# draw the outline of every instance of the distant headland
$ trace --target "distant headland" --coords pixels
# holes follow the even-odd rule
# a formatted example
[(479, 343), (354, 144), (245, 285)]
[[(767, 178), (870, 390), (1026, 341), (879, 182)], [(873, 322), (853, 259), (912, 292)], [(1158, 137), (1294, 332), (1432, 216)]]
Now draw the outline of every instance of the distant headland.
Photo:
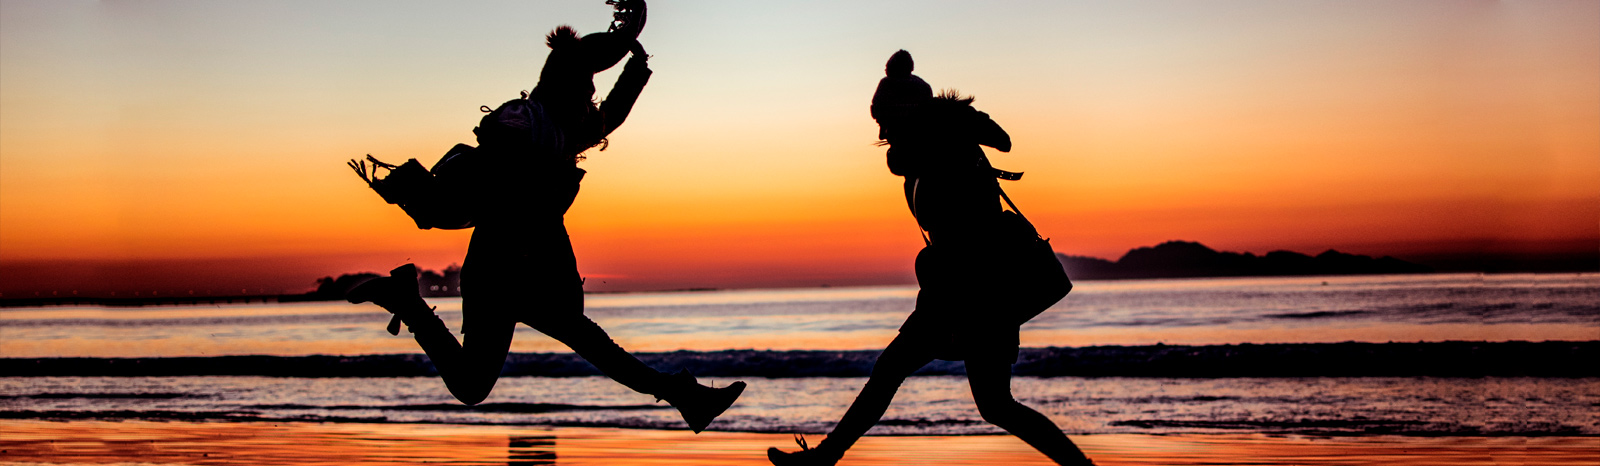
[[(1116, 261), (1055, 253), (1072, 279), (1080, 280), (1205, 277), (1388, 274), (1428, 273), (1435, 271), (1429, 267), (1389, 257), (1375, 258), (1330, 250), (1314, 256), (1288, 251), (1275, 251), (1259, 256), (1249, 253), (1219, 252), (1197, 242), (1169, 241), (1154, 246), (1132, 249)], [(424, 270), (418, 279), (423, 297), (460, 296), (460, 268), (452, 266), (441, 272)], [(376, 275), (369, 272), (318, 279), (318, 289), (309, 294), (321, 299), (330, 300), (341, 299), (345, 291), (356, 284)]]
[(1433, 268), (1387, 256), (1376, 258), (1328, 250), (1315, 256), (1284, 250), (1274, 251), (1258, 256), (1248, 252), (1244, 253), (1217, 251), (1197, 242), (1169, 241), (1153, 246), (1132, 249), (1115, 261), (1056, 253), (1070, 277), (1076, 280), (1162, 278), (1381, 274), (1431, 273)]
[[(1275, 251), (1259, 256), (1249, 253), (1217, 251), (1198, 242), (1170, 241), (1153, 246), (1132, 249), (1114, 261), (1105, 259), (1057, 253), (1057, 257), (1073, 280), (1095, 280), (1161, 278), (1330, 275), (1430, 273), (1434, 268), (1386, 256), (1377, 258), (1329, 250), (1314, 256), (1288, 251)], [(306, 293), (244, 293), (223, 295), (138, 293), (103, 296), (51, 295), (21, 298), (0, 297), (0, 307), (19, 307), (67, 305), (131, 306), (256, 303), (341, 300), (349, 288), (378, 274), (363, 272), (323, 277), (314, 281), (316, 289)], [(450, 266), (441, 271), (424, 270), (419, 278), (420, 292), (427, 297), (460, 297), (460, 266)]]

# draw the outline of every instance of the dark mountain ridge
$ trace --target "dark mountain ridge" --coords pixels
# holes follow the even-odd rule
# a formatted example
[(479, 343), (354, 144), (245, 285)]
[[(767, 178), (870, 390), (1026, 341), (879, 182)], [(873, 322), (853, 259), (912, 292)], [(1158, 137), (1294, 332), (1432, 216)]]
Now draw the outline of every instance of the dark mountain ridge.
[(1073, 279), (1114, 279), (1270, 276), (1430, 273), (1432, 268), (1387, 256), (1377, 258), (1329, 250), (1315, 256), (1280, 250), (1258, 256), (1248, 252), (1242, 253), (1218, 251), (1196, 242), (1168, 241), (1152, 247), (1134, 248), (1115, 261), (1091, 257), (1066, 255), (1058, 252), (1057, 257)]

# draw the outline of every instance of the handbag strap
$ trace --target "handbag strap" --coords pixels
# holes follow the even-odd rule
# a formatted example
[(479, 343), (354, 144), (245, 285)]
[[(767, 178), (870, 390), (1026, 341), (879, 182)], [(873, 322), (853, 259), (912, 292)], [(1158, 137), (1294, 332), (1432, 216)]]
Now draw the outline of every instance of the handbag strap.
[[(1025, 221), (1027, 221), (1026, 217), (1004, 191), (997, 182), (995, 186), (998, 195), (1003, 199), (1007, 206), (1021, 218)], [(997, 179), (1006, 180), (1017, 180), (1021, 178), (1022, 172), (1008, 172), (1003, 170), (995, 169)], [(912, 182), (911, 198), (909, 204), (912, 211), (913, 218), (917, 220), (917, 214), (915, 208), (915, 200), (917, 188), (920, 183), (920, 177)], [(926, 230), (921, 227), (920, 221), (917, 222), (919, 232), (927, 246), (931, 246), (931, 240)]]
[[(981, 156), (980, 159), (981, 166), (987, 166), (993, 173), (995, 177), (1000, 180), (1015, 181), (1020, 180), (1025, 172), (1011, 172), (992, 167), (986, 156)], [(1016, 213), (1025, 220), (1026, 218), (1000, 186), (997, 181), (995, 185), (998, 194), (1006, 203), (1012, 211)]]
[(1026, 218), (1004, 191), (997, 183), (996, 188), (999, 195), (1006, 203), (1012, 211), (1017, 213), (1019, 217), (1022, 217), (1025, 221)]
[(917, 224), (920, 234), (924, 240), (926, 246), (931, 246), (931, 240), (927, 233), (927, 231), (921, 227), (920, 221), (917, 216), (915, 200), (917, 188), (920, 183), (920, 177), (912, 181), (911, 198), (909, 204), (914, 220), (917, 220)]

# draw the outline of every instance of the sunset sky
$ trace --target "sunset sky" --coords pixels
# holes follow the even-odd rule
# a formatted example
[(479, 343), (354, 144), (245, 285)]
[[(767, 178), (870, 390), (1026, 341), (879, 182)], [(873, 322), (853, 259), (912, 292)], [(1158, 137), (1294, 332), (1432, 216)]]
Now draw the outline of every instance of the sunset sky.
[[(1004, 186), (1061, 253), (1115, 258), (1128, 249), (1181, 238), (1232, 251), (1325, 250), (1400, 256), (1480, 250), (1568, 250), (1600, 247), (1600, 1), (735, 2), (675, 1), (653, 1), (642, 41), (655, 74), (626, 124), (580, 165), (590, 172), (567, 221), (590, 290), (910, 283), (910, 263), (922, 242), (885, 162), (867, 106), (888, 55), (907, 48), (930, 85), (968, 93), (1012, 135), (1012, 153), (989, 153), (996, 166), (1028, 175)], [(560, 23), (595, 33), (609, 24), (609, 8), (601, 0), (520, 2), (93, 2), (0, 0), (0, 270), (8, 270), (6, 297), (33, 287), (77, 287), (79, 279), (149, 288), (155, 275), (210, 285), (300, 291), (321, 275), (386, 270), (409, 260), (434, 269), (462, 260), (471, 231), (419, 231), (397, 207), (385, 204), (342, 164), (368, 153), (395, 163), (414, 157), (429, 165), (454, 143), (472, 143), (480, 105), (494, 106), (533, 86), (546, 53), (542, 36)], [(597, 76), (602, 97), (619, 70)], [(24, 279), (53, 272), (53, 283)]]

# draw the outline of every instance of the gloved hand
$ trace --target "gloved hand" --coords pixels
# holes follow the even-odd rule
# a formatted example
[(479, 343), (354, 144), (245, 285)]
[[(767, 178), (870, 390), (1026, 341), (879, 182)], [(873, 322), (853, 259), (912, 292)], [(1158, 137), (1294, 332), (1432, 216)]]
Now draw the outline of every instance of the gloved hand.
[(649, 56), (645, 51), (641, 43), (634, 39), (631, 49), (631, 57), (625, 65), (624, 71), (634, 71), (643, 69), (647, 69), (647, 63)]

